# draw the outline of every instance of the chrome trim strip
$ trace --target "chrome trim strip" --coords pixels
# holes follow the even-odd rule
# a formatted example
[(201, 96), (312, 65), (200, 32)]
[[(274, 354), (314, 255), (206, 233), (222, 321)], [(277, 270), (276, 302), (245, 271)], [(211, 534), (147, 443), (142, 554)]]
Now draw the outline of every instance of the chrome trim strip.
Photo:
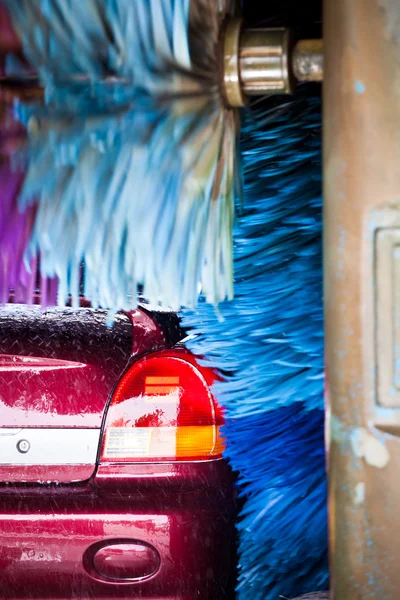
[(45, 465), (95, 465), (101, 432), (97, 429), (30, 428), (16, 429), (14, 435), (11, 428), (0, 429), (0, 465), (26, 465), (38, 466)]

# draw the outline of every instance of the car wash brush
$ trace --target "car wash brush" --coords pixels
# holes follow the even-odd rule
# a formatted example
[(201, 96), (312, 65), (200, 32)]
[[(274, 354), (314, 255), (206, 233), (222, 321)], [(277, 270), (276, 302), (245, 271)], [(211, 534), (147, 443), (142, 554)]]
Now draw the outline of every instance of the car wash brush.
[(241, 135), (244, 188), (243, 211), (234, 230), (234, 250), (235, 298), (219, 305), (218, 313), (207, 302), (200, 302), (195, 311), (184, 310), (182, 314), (183, 325), (190, 334), (186, 344), (209, 365), (224, 375), (212, 390), (225, 411), (226, 457), (238, 475), (238, 490), (245, 500), (238, 524), (239, 538), (239, 565), (238, 596), (240, 600), (274, 600), (281, 597), (292, 598), (302, 593), (328, 589), (325, 449), (324, 444), (324, 362), (322, 283), (321, 117), (319, 99), (305, 97), (276, 104), (267, 100), (254, 107), (243, 123)]
[(27, 243), (26, 264), (39, 255), (42, 276), (59, 279), (58, 303), (63, 304), (71, 297), (78, 302), (81, 263), (85, 264), (84, 293), (94, 304), (116, 309), (135, 307), (138, 285), (149, 300), (176, 308), (195, 305), (200, 291), (212, 305), (233, 297), (232, 231), (235, 201), (241, 194), (241, 172), (237, 140), (240, 126), (239, 109), (251, 94), (291, 93), (295, 79), (320, 79), (322, 70), (320, 41), (292, 42), (288, 29), (245, 30), (243, 21), (235, 17), (234, 2), (203, 0), (89, 0), (82, 2), (59, 0), (4, 0), (21, 45), (24, 61), (14, 53), (8, 54), (3, 82), (16, 80), (43, 90), (41, 102), (15, 102), (15, 114), (28, 130), (28, 145), (19, 162), (25, 161), (26, 176), (17, 204), (22, 212), (35, 205), (35, 221)]

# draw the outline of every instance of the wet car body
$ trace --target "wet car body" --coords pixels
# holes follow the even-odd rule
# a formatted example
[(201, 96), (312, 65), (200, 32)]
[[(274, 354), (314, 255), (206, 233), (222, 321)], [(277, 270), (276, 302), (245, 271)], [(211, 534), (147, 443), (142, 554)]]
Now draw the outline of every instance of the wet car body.
[[(155, 459), (132, 450), (132, 438), (140, 446), (142, 437), (132, 437), (137, 429), (129, 424), (128, 439), (110, 436), (110, 451), (106, 452), (106, 432), (124, 433), (118, 419), (110, 423), (108, 414), (122, 405), (112, 403), (135, 369), (156, 365), (178, 366), (189, 378), (199, 374), (197, 364), (180, 343), (183, 335), (174, 316), (143, 309), (116, 316), (111, 327), (107, 312), (88, 307), (42, 310), (38, 307), (9, 304), (0, 309), (0, 597), (45, 599), (96, 598), (195, 599), (221, 599), (231, 597), (233, 583), (234, 513), (232, 474), (218, 452), (192, 460), (185, 436), (172, 460), (153, 452)], [(159, 418), (159, 405), (171, 411), (174, 388), (168, 392), (158, 391), (156, 412), (151, 403), (154, 398), (149, 391), (150, 407), (134, 422), (150, 426), (154, 440), (160, 440), (167, 447), (171, 432)], [(152, 370), (146, 380), (149, 388), (158, 389), (173, 379), (168, 375), (157, 378)], [(128, 410), (140, 411), (147, 395), (139, 395), (133, 404), (129, 397)], [(203, 440), (211, 425), (198, 421)], [(185, 422), (182, 431), (199, 431), (189, 421)], [(182, 410), (173, 424), (178, 432)]]

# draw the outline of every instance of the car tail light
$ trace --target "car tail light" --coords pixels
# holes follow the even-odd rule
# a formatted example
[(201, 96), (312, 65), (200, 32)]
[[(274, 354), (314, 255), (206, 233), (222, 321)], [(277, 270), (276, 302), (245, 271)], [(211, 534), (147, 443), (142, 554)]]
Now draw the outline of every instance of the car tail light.
[(169, 353), (146, 357), (131, 367), (122, 378), (113, 395), (107, 414), (101, 454), (101, 462), (180, 461), (215, 459), (221, 457), (224, 446), (220, 431), (223, 420), (222, 414), (210, 393), (209, 385), (215, 377), (210, 369), (202, 369), (192, 360), (185, 359), (186, 355)]

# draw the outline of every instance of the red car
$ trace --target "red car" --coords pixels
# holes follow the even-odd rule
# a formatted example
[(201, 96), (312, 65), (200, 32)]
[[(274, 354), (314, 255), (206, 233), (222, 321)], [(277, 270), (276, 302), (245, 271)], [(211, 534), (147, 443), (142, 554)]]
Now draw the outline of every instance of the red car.
[(183, 336), (175, 317), (140, 309), (130, 314), (118, 314), (111, 327), (106, 312), (88, 307), (44, 310), (10, 303), (0, 309), (0, 598), (39, 599), (140, 598), (144, 599), (219, 600), (230, 597), (234, 583), (234, 500), (232, 475), (221, 455), (224, 446), (221, 436), (222, 414), (208, 390), (215, 374), (199, 366), (193, 356), (180, 343)]

